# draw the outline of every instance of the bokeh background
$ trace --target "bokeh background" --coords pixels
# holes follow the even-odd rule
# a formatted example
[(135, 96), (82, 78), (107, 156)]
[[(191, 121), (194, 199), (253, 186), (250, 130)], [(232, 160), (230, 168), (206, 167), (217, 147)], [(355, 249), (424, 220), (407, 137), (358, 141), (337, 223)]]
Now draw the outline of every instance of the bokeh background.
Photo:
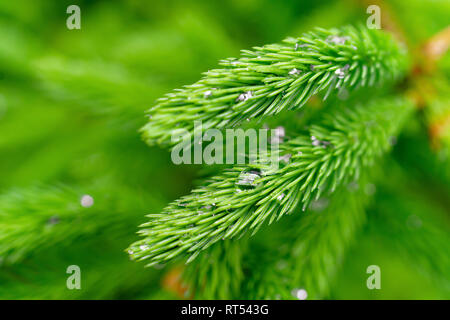
[[(176, 166), (171, 163), (169, 151), (146, 146), (138, 131), (145, 122), (144, 112), (166, 92), (199, 79), (201, 73), (216, 66), (219, 59), (239, 55), (239, 50), (279, 41), (288, 36), (298, 36), (316, 26), (327, 28), (366, 21), (368, 1), (245, 0), (75, 1), (0, 1), (0, 299), (149, 299), (180, 298), (177, 290), (167, 283), (168, 268), (144, 268), (144, 264), (130, 261), (124, 249), (137, 238), (137, 226), (146, 221), (145, 214), (160, 211), (167, 203), (188, 192), (195, 185), (200, 168), (196, 166)], [(396, 182), (377, 187), (375, 198), (378, 205), (362, 232), (365, 236), (352, 245), (325, 299), (450, 299), (449, 249), (450, 165), (444, 146), (432, 147), (422, 123), (414, 123), (398, 141), (393, 156), (401, 164)], [(404, 33), (407, 45), (414, 50), (449, 25), (450, 5), (449, 1), (385, 0), (388, 15)], [(448, 113), (448, 87), (450, 60), (448, 54), (440, 61), (443, 72), (443, 92), (434, 102), (439, 111), (429, 117), (440, 117)], [(372, 264), (380, 265), (382, 272), (382, 290), (367, 290), (365, 268)], [(81, 267), (82, 290), (68, 290), (66, 268), (74, 264)], [(81, 7), (81, 30), (68, 30), (66, 7), (75, 3)], [(96, 203), (88, 208), (80, 206), (80, 197), (90, 194)], [(385, 215), (398, 215), (402, 218), (386, 224)]]

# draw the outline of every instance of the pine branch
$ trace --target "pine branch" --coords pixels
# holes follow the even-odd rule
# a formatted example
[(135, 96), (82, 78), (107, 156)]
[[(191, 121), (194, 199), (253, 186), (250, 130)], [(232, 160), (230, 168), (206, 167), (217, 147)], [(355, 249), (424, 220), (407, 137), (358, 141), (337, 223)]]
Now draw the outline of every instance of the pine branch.
[(413, 108), (410, 102), (402, 99), (377, 100), (366, 106), (357, 105), (347, 108), (338, 106), (327, 115), (319, 125), (312, 125), (308, 135), (302, 135), (280, 146), (282, 159), (289, 163), (275, 170), (272, 166), (262, 163), (246, 166), (238, 165), (211, 179), (205, 187), (196, 189), (190, 194), (170, 204), (161, 214), (149, 214), (150, 221), (142, 225), (140, 233), (144, 238), (131, 245), (129, 251), (132, 258), (139, 260), (149, 260), (149, 265), (166, 262), (181, 255), (190, 255), (188, 262), (193, 260), (200, 252), (220, 240), (241, 236), (249, 230), (254, 234), (265, 222), (271, 223), (285, 215), (294, 212), (299, 204), (306, 210), (311, 200), (318, 199), (320, 195), (333, 192), (338, 186), (358, 178), (360, 174), (390, 148), (391, 137), (397, 134)]
[(250, 272), (246, 277), (246, 282), (243, 286), (244, 296), (251, 299), (297, 299), (297, 290), (305, 290), (309, 299), (318, 299), (326, 297), (331, 282), (339, 267), (347, 248), (366, 219), (365, 208), (368, 197), (366, 193), (369, 184), (360, 180), (358, 187), (351, 185), (347, 187), (342, 187), (329, 199), (324, 198), (304, 216), (295, 219), (290, 218), (289, 222), (284, 224), (280, 235), (269, 247), (254, 251), (262, 254), (254, 256), (248, 268)]
[(211, 128), (219, 129), (236, 125), (245, 119), (274, 115), (285, 109), (297, 109), (304, 105), (312, 96), (319, 93), (324, 94), (324, 98), (337, 89), (346, 89), (353, 90), (358, 87), (373, 86), (398, 78), (405, 70), (405, 52), (386, 34), (381, 31), (349, 26), (338, 29), (317, 29), (298, 38), (288, 38), (281, 44), (274, 44), (261, 47), (255, 47), (253, 51), (243, 50), (241, 59), (227, 59), (220, 62), (222, 69), (216, 69), (206, 72), (200, 81), (169, 94), (159, 100), (157, 105), (149, 111), (150, 121), (142, 129), (144, 139), (151, 145), (156, 143), (170, 145), (173, 128), (193, 130), (193, 120), (202, 120), (204, 130)]
[(234, 299), (238, 298), (242, 283), (244, 279), (244, 274), (242, 268), (244, 256), (248, 253), (248, 243), (247, 239), (241, 239), (238, 241), (226, 241), (217, 243), (187, 266), (184, 271), (183, 277), (188, 285), (190, 292), (194, 295), (196, 299)]
[(137, 212), (142, 208), (138, 205), (140, 200), (134, 190), (116, 186), (109, 181), (107, 192), (104, 188), (88, 188), (94, 200), (92, 206), (88, 203), (83, 206), (80, 201), (86, 189), (62, 186), (43, 186), (10, 190), (0, 196), (0, 256), (3, 263), (7, 265), (17, 263), (32, 253), (40, 252), (57, 244), (71, 243), (79, 237), (96, 236), (103, 231), (108, 230), (117, 236), (130, 232), (139, 219), (137, 214), (132, 215), (132, 211)]

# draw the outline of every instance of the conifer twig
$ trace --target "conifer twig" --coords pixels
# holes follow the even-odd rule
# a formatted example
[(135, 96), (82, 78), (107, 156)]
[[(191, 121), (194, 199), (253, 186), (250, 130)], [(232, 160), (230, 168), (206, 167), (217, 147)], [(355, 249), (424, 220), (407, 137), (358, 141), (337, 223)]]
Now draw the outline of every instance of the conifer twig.
[(340, 185), (355, 179), (382, 154), (390, 148), (391, 138), (397, 134), (412, 109), (411, 103), (403, 99), (373, 101), (366, 106), (356, 105), (345, 108), (339, 105), (318, 125), (312, 125), (308, 135), (302, 135), (281, 145), (281, 159), (287, 163), (280, 168), (274, 170), (272, 166), (262, 163), (247, 166), (238, 165), (211, 179), (206, 186), (193, 190), (192, 194), (185, 196), (169, 205), (161, 214), (149, 214), (150, 221), (142, 225), (139, 232), (143, 238), (130, 246), (129, 253), (134, 260), (149, 260), (149, 265), (163, 263), (181, 255), (190, 255), (188, 262), (194, 259), (201, 251), (220, 240), (241, 236), (248, 231), (254, 233), (266, 222), (271, 223), (286, 214), (294, 212), (298, 205), (306, 209), (311, 200), (319, 198), (321, 194), (332, 192)]
[(365, 208), (368, 197), (368, 188), (374, 188), (362, 178), (358, 184), (341, 187), (330, 199), (322, 199), (327, 202), (317, 205), (315, 210), (295, 220), (291, 219), (290, 224), (284, 227), (282, 234), (278, 236), (274, 244), (270, 244), (270, 248), (261, 251), (263, 255), (255, 255), (248, 268), (250, 272), (244, 285), (245, 294), (253, 299), (298, 299), (298, 290), (303, 290), (307, 295), (308, 299), (320, 299), (328, 294), (329, 286), (343, 259), (347, 248), (366, 219)]
[(360, 87), (377, 85), (397, 78), (404, 73), (407, 64), (405, 51), (394, 42), (390, 35), (378, 30), (372, 30), (361, 27), (348, 27), (326, 30), (318, 28), (298, 38), (288, 38), (281, 44), (273, 44), (242, 51), (242, 57), (238, 59), (226, 59), (220, 62), (222, 68), (208, 71), (200, 81), (164, 96), (149, 112), (149, 121), (142, 129), (144, 139), (150, 144), (159, 144), (172, 145), (171, 136), (174, 129), (185, 129), (192, 132), (194, 126), (193, 120), (202, 121), (204, 129), (214, 128), (219, 129), (236, 125), (244, 119), (248, 120), (259, 117), (274, 115), (286, 109), (297, 109), (304, 105), (313, 95), (321, 93), (325, 98), (336, 89), (353, 89)]

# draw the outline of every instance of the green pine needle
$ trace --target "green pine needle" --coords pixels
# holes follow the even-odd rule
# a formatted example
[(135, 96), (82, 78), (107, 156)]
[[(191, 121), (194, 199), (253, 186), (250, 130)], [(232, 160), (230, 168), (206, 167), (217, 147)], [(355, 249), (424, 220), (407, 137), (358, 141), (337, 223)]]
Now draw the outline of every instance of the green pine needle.
[[(319, 125), (312, 125), (308, 135), (302, 135), (285, 143), (280, 146), (282, 157), (291, 159), (286, 165), (274, 170), (272, 166), (262, 163), (246, 166), (238, 165), (211, 179), (207, 185), (172, 203), (161, 214), (149, 214), (150, 221), (142, 225), (140, 233), (144, 238), (131, 245), (129, 251), (132, 258), (139, 260), (149, 260), (149, 265), (166, 262), (182, 255), (190, 255), (188, 262), (192, 260), (203, 250), (222, 239), (226, 239), (241, 236), (249, 230), (253, 234), (266, 222), (271, 223), (285, 215), (294, 212), (298, 205), (306, 209), (311, 200), (319, 198), (321, 194), (333, 192), (339, 185), (358, 179), (360, 173), (368, 167), (391, 147), (391, 138), (397, 134), (413, 108), (411, 102), (399, 98), (387, 100), (377, 100), (365, 106), (357, 105), (345, 108), (339, 105), (327, 115)], [(253, 177), (258, 176), (248, 188), (243, 189), (240, 183), (244, 175), (248, 175), (250, 170)]]
[(203, 129), (215, 128), (219, 129), (236, 125), (245, 119), (274, 115), (285, 109), (297, 109), (304, 105), (311, 96), (320, 93), (326, 98), (332, 91), (379, 85), (387, 81), (396, 79), (405, 72), (406, 60), (405, 51), (386, 33), (361, 27), (348, 26), (338, 29), (317, 29), (298, 38), (288, 38), (281, 44), (274, 44), (261, 47), (255, 47), (253, 51), (243, 50), (241, 59), (226, 59), (220, 62), (222, 68), (211, 70), (205, 73), (203, 78), (196, 83), (170, 93), (159, 100), (157, 105), (149, 111), (150, 120), (142, 129), (145, 140), (150, 144), (171, 144), (171, 134), (174, 128), (192, 131), (194, 126), (193, 120), (203, 121)]

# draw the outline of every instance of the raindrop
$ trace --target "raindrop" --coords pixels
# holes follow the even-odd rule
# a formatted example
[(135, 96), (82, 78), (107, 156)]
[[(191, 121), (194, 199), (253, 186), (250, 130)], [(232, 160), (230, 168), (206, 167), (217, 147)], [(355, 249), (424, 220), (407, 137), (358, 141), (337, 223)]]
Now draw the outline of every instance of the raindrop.
[(290, 154), (286, 154), (282, 156), (278, 159), (281, 161), (287, 164), (290, 162), (290, 158), (293, 156)]
[(300, 44), (296, 43), (295, 46), (295, 51), (299, 50), (297, 49), (299, 48), (303, 48), (308, 46), (308, 44)]
[(350, 66), (348, 64), (343, 67), (335, 70), (335, 73), (339, 79), (343, 79), (345, 77)]
[[(236, 183), (241, 189), (250, 189), (254, 188), (259, 184), (255, 181), (261, 177), (261, 175), (260, 171), (255, 170), (251, 170), (249, 171), (245, 171), (241, 172)], [(236, 191), (239, 192), (241, 191)]]
[(316, 136), (311, 136), (312, 145), (315, 146), (320, 146), (324, 148), (326, 148), (329, 144), (330, 146), (330, 142), (324, 140), (320, 140), (315, 137)]
[(92, 196), (88, 195), (83, 195), (80, 201), (82, 207), (88, 208), (90, 207), (94, 204), (94, 200)]
[(346, 41), (350, 39), (350, 38), (346, 36), (341, 37), (339, 36), (333, 35), (329, 37), (328, 36), (327, 41), (331, 42), (335, 44), (345, 44)]
[(289, 74), (292, 75), (297, 75), (301, 73), (301, 71), (295, 68), (293, 68), (290, 72), (289, 70)]
[(299, 289), (295, 289), (291, 292), (294, 297), (300, 300), (306, 300), (308, 295), (306, 290), (301, 288)]
[(237, 101), (245, 101), (252, 97), (253, 95), (254, 94), (250, 91), (246, 91), (248, 92), (243, 93), (238, 96)]
[(204, 97), (207, 98), (211, 96), (212, 94), (212, 90), (208, 90), (204, 92)]
[(277, 198), (277, 200), (281, 201), (285, 196), (285, 194), (284, 193), (280, 194)]

